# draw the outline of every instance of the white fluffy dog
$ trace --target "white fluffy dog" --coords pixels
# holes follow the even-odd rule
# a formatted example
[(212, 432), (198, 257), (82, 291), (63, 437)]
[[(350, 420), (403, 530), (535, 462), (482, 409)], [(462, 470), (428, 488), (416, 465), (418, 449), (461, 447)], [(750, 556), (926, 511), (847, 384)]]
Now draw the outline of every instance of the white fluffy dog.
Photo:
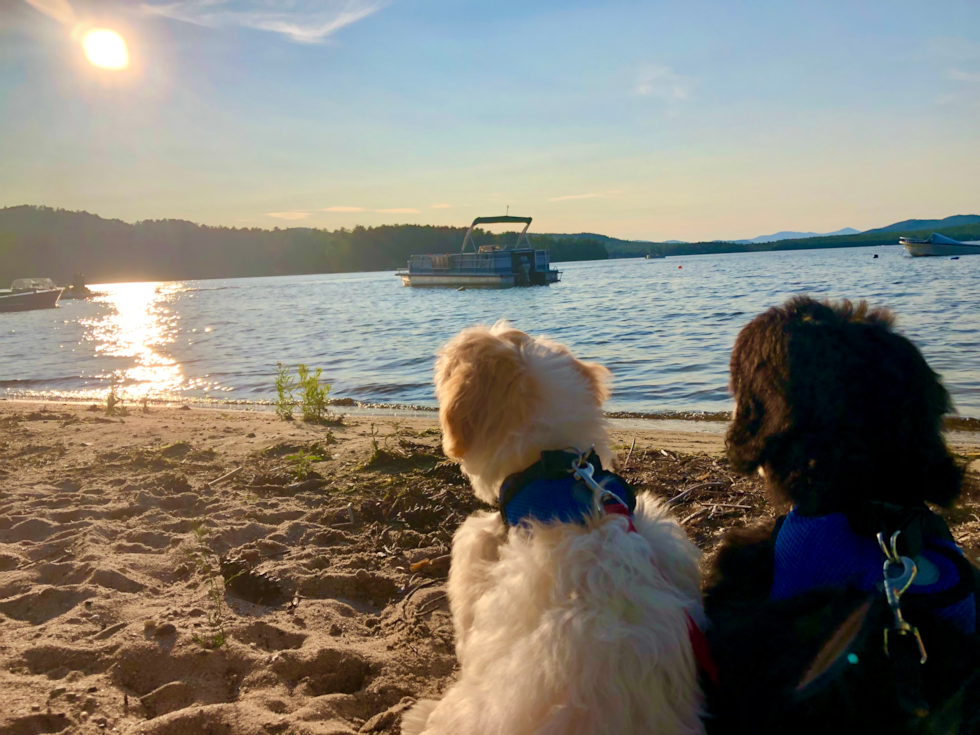
[[(692, 619), (700, 622), (699, 551), (653, 498), (639, 497), (632, 522), (624, 515), (594, 513), (580, 522), (524, 523), (508, 528), (501, 513), (478, 512), (465, 521), (454, 536), (448, 590), (461, 675), (440, 700), (421, 700), (403, 717), (404, 735), (537, 735), (702, 733), (702, 698), (689, 630)], [(600, 365), (578, 361), (565, 346), (499, 324), (467, 329), (447, 344), (437, 362), (435, 380), (446, 454), (459, 460), (478, 497), (495, 504), (504, 479), (537, 463), (543, 451), (574, 447), (585, 453), (591, 445), (607, 470), (613, 463), (601, 406), (608, 396), (608, 371)]]

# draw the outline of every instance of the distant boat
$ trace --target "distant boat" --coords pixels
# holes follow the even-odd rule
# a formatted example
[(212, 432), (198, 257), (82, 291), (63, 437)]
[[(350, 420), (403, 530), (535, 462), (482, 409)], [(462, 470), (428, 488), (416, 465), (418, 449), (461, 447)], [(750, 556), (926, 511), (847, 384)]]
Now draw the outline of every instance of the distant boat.
[(961, 242), (934, 232), (929, 238), (923, 239), (900, 237), (899, 242), (913, 257), (962, 255), (973, 254), (980, 254), (980, 241), (973, 241)]
[(661, 253), (655, 254), (651, 253), (646, 255), (646, 259), (648, 260), (655, 259), (663, 259), (667, 256), (666, 255)]
[[(550, 267), (550, 255), (548, 250), (534, 250), (526, 235), (532, 219), (528, 217), (498, 216), (496, 217), (476, 217), (465, 235), (460, 254), (441, 254), (412, 255), (405, 270), (396, 273), (405, 287), (504, 288), (523, 286), (546, 285), (559, 282), (561, 272)], [(525, 227), (512, 247), (484, 246), (476, 247), (471, 234), (479, 224), (524, 223)], [(472, 252), (467, 252), (468, 247), (472, 247)]]
[(54, 308), (57, 304), (62, 292), (51, 279), (43, 278), (32, 278), (30, 279), (18, 279), (13, 282), (10, 290), (0, 290), (0, 313), (24, 311), (48, 308)]

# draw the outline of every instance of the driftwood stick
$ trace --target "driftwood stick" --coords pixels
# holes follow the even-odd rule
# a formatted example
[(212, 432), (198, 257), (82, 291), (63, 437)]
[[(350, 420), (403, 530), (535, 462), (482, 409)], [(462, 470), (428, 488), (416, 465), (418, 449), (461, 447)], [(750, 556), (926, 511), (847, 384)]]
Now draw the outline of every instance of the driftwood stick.
[(243, 466), (240, 466), (221, 476), (207, 483), (209, 487), (213, 487), (218, 484), (238, 474), (243, 470)]
[(686, 517), (680, 521), (680, 525), (685, 525), (692, 520), (701, 515), (709, 511), (709, 507), (703, 507)]
[(685, 501), (696, 491), (705, 487), (720, 486), (724, 486), (726, 483), (714, 481), (715, 482), (707, 482), (696, 485), (667, 500), (667, 506), (675, 505)]
[(447, 593), (442, 593), (432, 598), (425, 603), (415, 612), (416, 616), (425, 614), (430, 611), (430, 605), (432, 610), (437, 606), (432, 603), (439, 603), (447, 598)]
[(634, 437), (628, 454), (623, 466), (624, 471), (628, 466), (634, 449), (636, 444), (636, 438)]

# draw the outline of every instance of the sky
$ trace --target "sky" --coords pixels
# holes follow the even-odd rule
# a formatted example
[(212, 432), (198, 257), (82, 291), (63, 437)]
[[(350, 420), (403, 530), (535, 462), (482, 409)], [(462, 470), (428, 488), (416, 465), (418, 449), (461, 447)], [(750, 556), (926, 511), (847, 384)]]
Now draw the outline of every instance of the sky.
[[(958, 0), (724, 1), (340, 0), (0, 0), (0, 205), (37, 204), (90, 212), (127, 221), (172, 218), (236, 227), (342, 227), (402, 223), (466, 226), (475, 216), (509, 213), (534, 218), (532, 232), (591, 232), (638, 240), (702, 240), (746, 238), (783, 230), (826, 232), (850, 226), (862, 230), (906, 219), (980, 213), (980, 2)], [(130, 59), (125, 69), (101, 69), (87, 60), (83, 41), (92, 29), (110, 29), (123, 37)]]

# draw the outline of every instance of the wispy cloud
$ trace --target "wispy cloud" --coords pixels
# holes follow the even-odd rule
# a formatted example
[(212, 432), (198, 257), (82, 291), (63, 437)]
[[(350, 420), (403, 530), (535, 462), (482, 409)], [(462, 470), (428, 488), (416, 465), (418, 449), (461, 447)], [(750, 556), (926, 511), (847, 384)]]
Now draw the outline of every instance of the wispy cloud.
[(959, 69), (949, 69), (946, 74), (947, 78), (959, 81), (975, 83), (980, 81), (980, 73), (976, 73), (966, 72)]
[(635, 95), (657, 99), (664, 103), (668, 112), (675, 115), (680, 106), (691, 99), (695, 79), (678, 74), (668, 66), (650, 66), (640, 71), (633, 89)]
[(429, 208), (436, 209), (447, 209), (452, 207), (452, 205), (447, 203), (436, 203), (438, 204), (434, 204)]
[(71, 5), (67, 0), (24, 0), (37, 10), (62, 23), (69, 24), (73, 22), (75, 18), (75, 14)]
[[(207, 27), (238, 26), (282, 34), (299, 43), (318, 43), (342, 28), (363, 19), (379, 10), (382, 4), (363, 0), (342, 1), (338, 0), (180, 0), (166, 3), (144, 3), (141, 8), (147, 13)], [(38, 2), (50, 2), (53, 0), (34, 0)]]
[(285, 220), (301, 220), (313, 215), (307, 212), (293, 212), (267, 213), (267, 216)]
[(611, 198), (621, 193), (621, 190), (613, 190), (615, 191), (599, 192), (559, 196), (550, 198), (549, 201), (554, 202), (571, 200), (594, 199), (600, 199)]
[(357, 206), (334, 206), (322, 209), (320, 211), (336, 213), (349, 213), (370, 212), (392, 214), (419, 214), (421, 210), (414, 208), (395, 208), (373, 209)]

